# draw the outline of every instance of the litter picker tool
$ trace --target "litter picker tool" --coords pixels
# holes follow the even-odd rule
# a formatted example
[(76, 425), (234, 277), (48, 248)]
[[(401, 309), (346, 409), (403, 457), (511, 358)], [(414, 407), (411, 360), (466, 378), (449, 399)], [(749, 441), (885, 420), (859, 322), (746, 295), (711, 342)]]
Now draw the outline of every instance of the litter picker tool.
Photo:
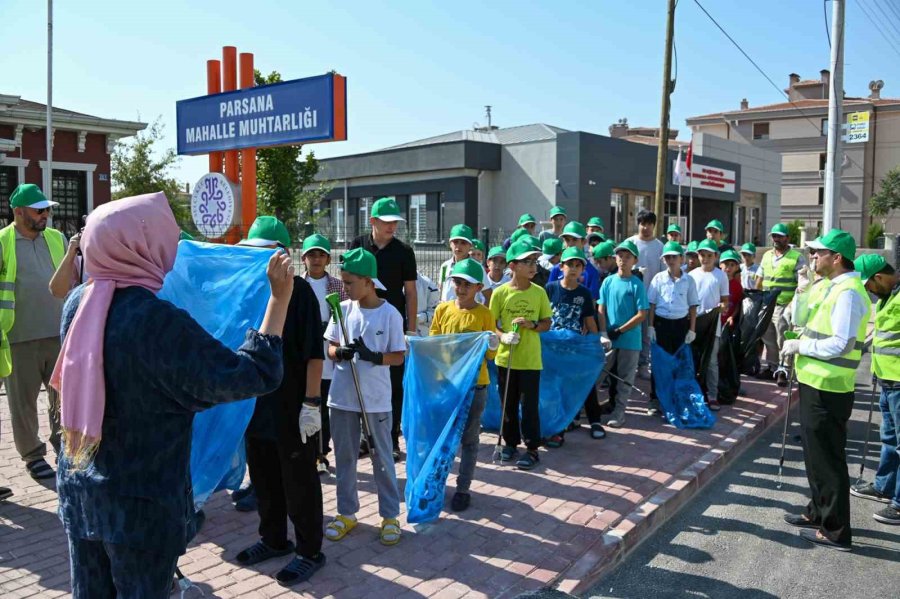
[[(502, 400), (500, 424), (497, 441), (492, 457), (492, 462), (496, 463), (500, 460), (502, 437), (506, 418), (505, 414), (507, 404), (512, 361), (515, 345), (511, 345), (509, 351), (509, 358), (506, 379), (504, 385), (504, 391)], [(518, 323), (513, 328), (513, 332), (518, 332)]]
[[(636, 391), (643, 397), (649, 399), (649, 396), (637, 386), (614, 374), (611, 371), (604, 369), (601, 373), (600, 377), (598, 377), (598, 381), (602, 379), (605, 374), (613, 378)], [(608, 359), (613, 350), (611, 350), (605, 354), (607, 359)]]
[(871, 393), (869, 411), (866, 429), (864, 447), (861, 460), (858, 478), (855, 484), (858, 484), (862, 482), (871, 434), (871, 427), (872, 419), (876, 397), (877, 377), (873, 374), (872, 381), (872, 389)]
[[(794, 381), (794, 368), (795, 360), (792, 360), (788, 375), (788, 382), (787, 401), (785, 409), (784, 424), (781, 447), (777, 478), (777, 489), (782, 489), (782, 474), (785, 457), (787, 432), (790, 420), (790, 406), (792, 397)], [(784, 335), (786, 340), (794, 339), (798, 338), (798, 334), (792, 331), (786, 331)]]
[[(351, 359), (349, 363), (359, 405), (363, 429), (363, 434), (366, 440), (373, 461), (373, 465), (380, 462), (376, 462), (376, 448), (369, 424), (362, 393), (355, 362)], [(341, 302), (339, 293), (331, 293), (326, 296), (326, 303), (328, 304), (335, 322), (339, 324), (345, 344), (349, 344), (353, 341), (349, 337), (340, 304)], [(384, 466), (379, 466), (383, 470)]]

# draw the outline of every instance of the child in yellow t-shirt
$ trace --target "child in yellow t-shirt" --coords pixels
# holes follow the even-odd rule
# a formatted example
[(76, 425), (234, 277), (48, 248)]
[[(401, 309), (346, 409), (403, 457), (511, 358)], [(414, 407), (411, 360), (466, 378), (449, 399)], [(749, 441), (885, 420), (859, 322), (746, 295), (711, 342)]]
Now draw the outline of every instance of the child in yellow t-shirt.
[[(456, 334), (488, 331), (493, 332), (496, 327), (490, 311), (487, 307), (476, 302), (475, 298), (483, 286), (484, 268), (473, 259), (463, 259), (454, 264), (449, 277), (456, 295), (455, 299), (440, 303), (435, 311), (430, 330), (430, 335)], [(456, 491), (452, 499), (451, 508), (455, 511), (464, 511), (470, 504), (470, 487), (475, 468), (479, 443), (480, 421), (486, 404), (489, 379), (486, 361), (493, 358), (499, 343), (499, 339), (494, 333), (489, 340), (489, 350), (482, 364), (462, 438), (459, 473), (457, 479)]]

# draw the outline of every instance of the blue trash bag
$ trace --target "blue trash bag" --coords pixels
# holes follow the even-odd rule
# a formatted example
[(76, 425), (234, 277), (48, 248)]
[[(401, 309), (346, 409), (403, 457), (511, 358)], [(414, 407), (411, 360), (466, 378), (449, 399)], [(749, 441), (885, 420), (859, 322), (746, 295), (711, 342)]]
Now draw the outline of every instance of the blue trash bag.
[[(539, 411), (542, 437), (546, 438), (564, 431), (581, 408), (605, 365), (605, 356), (597, 334), (582, 335), (573, 331), (560, 329), (541, 333), (541, 345), (543, 368), (540, 379)], [(499, 389), (496, 365), (492, 361), (488, 366), (491, 379), (487, 403), (482, 419), (482, 425), (485, 430), (499, 431), (503, 388)]]
[(474, 389), (485, 354), (490, 333), (483, 332), (427, 337), (410, 337), (404, 377), (404, 400), (401, 423), (407, 451), (407, 483), (405, 489), (408, 523), (428, 522), (437, 519), (443, 507), (445, 485), (461, 440), (474, 394)]
[(694, 367), (690, 345), (683, 344), (674, 355), (667, 352), (654, 342), (651, 346), (651, 357), (655, 382), (655, 390), (663, 413), (667, 421), (680, 429), (693, 428), (711, 428), (716, 422), (715, 416), (707, 406), (701, 389), (694, 376)]
[[(180, 241), (173, 269), (166, 277), (158, 296), (185, 310), (209, 333), (229, 348), (236, 350), (244, 341), (247, 330), (261, 325), (270, 293), (270, 287), (266, 274), (266, 267), (273, 250), (187, 241)], [(194, 419), (191, 458), (191, 471), (195, 506), (198, 510), (213, 492), (222, 486), (233, 489), (239, 486), (244, 475), (246, 460), (243, 450), (243, 436), (254, 411), (255, 397), (247, 400), (222, 404), (197, 414)]]

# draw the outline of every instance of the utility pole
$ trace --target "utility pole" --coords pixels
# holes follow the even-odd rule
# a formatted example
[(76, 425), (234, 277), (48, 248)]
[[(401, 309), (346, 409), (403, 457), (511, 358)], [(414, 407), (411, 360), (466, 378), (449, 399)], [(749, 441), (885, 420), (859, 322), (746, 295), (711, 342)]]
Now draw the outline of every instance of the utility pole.
[(843, 64), (844, 22), (845, 4), (844, 0), (832, 0), (833, 7), (831, 41), (831, 72), (829, 88), (827, 151), (824, 186), (822, 231), (823, 235), (833, 228), (838, 228), (840, 224), (839, 217), (841, 198), (842, 145), (843, 121), (842, 105), (843, 97)]
[(674, 85), (671, 79), (671, 73), (675, 10), (676, 0), (668, 0), (668, 10), (665, 45), (661, 111), (655, 194), (654, 211), (659, 222), (665, 223), (664, 211), (665, 179), (667, 168), (668, 145), (669, 133), (670, 94), (674, 91)]
[(47, 101), (46, 124), (46, 161), (47, 165), (46, 174), (43, 192), (48, 199), (52, 199), (52, 188), (53, 164), (52, 160), (53, 140), (52, 113), (52, 69), (53, 61), (52, 57), (53, 51), (53, 0), (48, 0), (47, 37)]

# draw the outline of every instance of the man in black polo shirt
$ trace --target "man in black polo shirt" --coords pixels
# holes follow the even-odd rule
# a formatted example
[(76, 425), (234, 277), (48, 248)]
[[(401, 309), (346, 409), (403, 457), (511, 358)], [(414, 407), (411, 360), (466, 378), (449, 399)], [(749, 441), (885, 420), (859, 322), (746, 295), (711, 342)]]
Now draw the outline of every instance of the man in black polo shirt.
[[(399, 206), (393, 198), (381, 198), (372, 205), (370, 220), (372, 233), (355, 238), (349, 248), (362, 247), (376, 256), (379, 281), (387, 288), (376, 293), (396, 308), (403, 318), (406, 335), (415, 335), (417, 296), (416, 290), (417, 270), (415, 255), (411, 247), (394, 237), (399, 221), (405, 221), (400, 212)], [(392, 428), (393, 456), (396, 462), (399, 458), (399, 441), (403, 396), (403, 382), (404, 365), (390, 367), (390, 372), (392, 387), (392, 402), (393, 424)]]

